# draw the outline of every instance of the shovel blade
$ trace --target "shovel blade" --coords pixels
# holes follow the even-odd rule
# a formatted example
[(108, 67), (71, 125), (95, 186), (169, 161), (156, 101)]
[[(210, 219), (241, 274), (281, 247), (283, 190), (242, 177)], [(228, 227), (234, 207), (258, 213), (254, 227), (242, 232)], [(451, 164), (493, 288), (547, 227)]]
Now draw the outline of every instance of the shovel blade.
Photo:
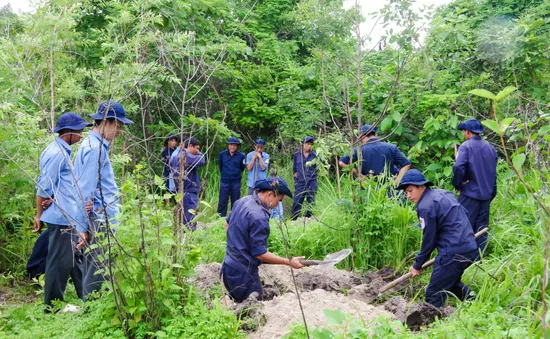
[(333, 253), (329, 254), (325, 257), (323, 261), (320, 265), (323, 266), (333, 266), (340, 262), (346, 258), (352, 253), (352, 249), (345, 249), (338, 252)]

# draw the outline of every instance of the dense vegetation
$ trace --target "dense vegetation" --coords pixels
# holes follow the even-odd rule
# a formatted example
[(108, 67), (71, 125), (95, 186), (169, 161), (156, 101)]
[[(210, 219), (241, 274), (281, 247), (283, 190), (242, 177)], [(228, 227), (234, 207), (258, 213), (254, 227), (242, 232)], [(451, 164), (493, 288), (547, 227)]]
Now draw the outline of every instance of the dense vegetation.
[[(541, 337), (549, 317), (546, 311), (550, 203), (548, 161), (550, 149), (549, 77), (550, 3), (536, 0), (458, 0), (433, 12), (414, 12), (411, 1), (392, 1), (374, 18), (360, 18), (355, 9), (345, 10), (340, 0), (231, 0), (47, 1), (36, 13), (17, 16), (6, 7), (0, 11), (0, 167), (3, 201), (0, 205), (0, 287), (17, 297), (39, 293), (39, 289), (25, 281), (24, 265), (35, 239), (29, 227), (34, 215), (34, 190), (40, 152), (51, 139), (48, 131), (61, 112), (93, 113), (98, 103), (111, 97), (122, 102), (135, 123), (115, 145), (112, 158), (123, 195), (117, 251), (113, 283), (101, 297), (88, 303), (86, 312), (45, 317), (39, 300), (0, 308), (0, 337), (239, 337), (239, 320), (217, 303), (221, 290), (202, 295), (186, 282), (196, 264), (223, 260), (224, 247), (223, 221), (215, 215), (219, 178), (215, 159), (227, 136), (235, 135), (244, 140), (243, 151), (249, 151), (253, 139), (264, 136), (275, 167), (283, 178), (291, 179), (290, 156), (304, 135), (314, 135), (322, 175), (315, 213), (321, 220), (306, 228), (295, 223), (273, 224), (270, 249), (279, 254), (299, 254), (317, 258), (346, 247), (354, 248), (354, 256), (341, 266), (360, 271), (384, 267), (407, 268), (421, 241), (413, 206), (396, 203), (367, 183), (368, 190), (361, 191), (346, 171), (337, 177), (334, 157), (350, 152), (356, 128), (364, 122), (379, 124), (383, 136), (401, 147), (417, 167), (439, 186), (449, 188), (455, 145), (462, 141), (456, 124), (472, 116), (483, 121), (488, 130), (484, 137), (496, 146), (500, 154), (498, 195), (492, 205), (491, 242), (484, 263), (467, 271), (466, 278), (478, 293), (478, 299), (460, 306), (458, 313), (415, 335), (400, 325), (380, 319), (379, 327), (368, 335), (358, 323), (348, 326), (348, 336), (406, 337)], [(198, 136), (208, 160), (202, 174), (206, 183), (198, 219), (213, 226), (189, 235), (184, 242), (173, 238), (172, 211), (163, 202), (160, 153), (165, 136), (171, 133)], [(391, 31), (372, 51), (357, 41), (357, 24), (364, 20), (393, 25)], [(425, 39), (420, 41), (419, 18), (434, 14)], [(331, 334), (318, 330), (313, 335), (325, 338)], [(67, 300), (78, 303), (71, 289)], [(302, 337), (299, 325), (292, 335)]]

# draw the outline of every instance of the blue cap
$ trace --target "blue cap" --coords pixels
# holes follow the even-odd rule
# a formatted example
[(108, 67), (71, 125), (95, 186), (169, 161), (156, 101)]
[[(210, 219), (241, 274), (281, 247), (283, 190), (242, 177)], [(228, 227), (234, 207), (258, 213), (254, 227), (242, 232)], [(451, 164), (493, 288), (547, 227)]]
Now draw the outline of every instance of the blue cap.
[(121, 104), (113, 100), (109, 100), (104, 102), (99, 105), (96, 114), (90, 114), (89, 116), (95, 120), (102, 120), (106, 118), (114, 118), (122, 122), (126, 125), (133, 124), (134, 122), (126, 118), (126, 112)]
[(260, 138), (255, 141), (255, 145), (257, 145), (264, 146), (265, 144), (265, 140), (264, 140)]
[(237, 137), (232, 136), (231, 138), (230, 136), (226, 143), (227, 144), (233, 144), (240, 145), (241, 143)]
[(92, 125), (92, 123), (85, 122), (81, 116), (72, 112), (66, 112), (61, 115), (58, 119), (56, 127), (53, 130), (54, 133), (56, 133), (63, 129), (78, 130), (83, 130), (84, 128)]
[(367, 135), (372, 133), (376, 133), (379, 129), (377, 126), (373, 127), (372, 125), (366, 124), (367, 125), (363, 125), (360, 130), (360, 134), (367, 134)]
[(422, 173), (422, 172), (416, 169), (412, 169), (407, 172), (403, 177), (401, 181), (401, 182), (397, 188), (402, 190), (407, 188), (406, 187), (409, 185), (414, 185), (418, 186), (422, 185), (429, 186), (433, 185), (433, 183), (429, 181), (427, 181), (425, 177)]
[(457, 128), (459, 130), (468, 130), (472, 132), (473, 133), (479, 134), (484, 132), (484, 128), (483, 126), (478, 120), (474, 119), (470, 119), (460, 124), (459, 124)]
[(291, 198), (293, 197), (292, 193), (289, 188), (287, 183), (279, 176), (274, 176), (268, 178), (259, 180), (255, 182), (254, 189), (257, 190), (276, 190), (280, 193)]
[(309, 142), (314, 143), (314, 138), (311, 136), (306, 136), (302, 141), (302, 143), (306, 143)]
[(176, 140), (178, 143), (180, 139), (178, 135), (170, 135), (166, 138), (166, 142), (170, 141), (171, 140)]

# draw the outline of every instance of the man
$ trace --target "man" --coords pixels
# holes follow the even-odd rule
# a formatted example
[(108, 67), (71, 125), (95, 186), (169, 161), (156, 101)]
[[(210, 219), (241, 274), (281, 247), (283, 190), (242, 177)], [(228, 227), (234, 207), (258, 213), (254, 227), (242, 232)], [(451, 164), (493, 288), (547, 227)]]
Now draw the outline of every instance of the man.
[[(85, 298), (91, 293), (100, 289), (105, 277), (106, 272), (96, 274), (96, 270), (105, 269), (105, 260), (99, 260), (103, 255), (103, 250), (100, 241), (107, 233), (113, 231), (113, 226), (116, 222), (115, 217), (119, 210), (119, 192), (108, 153), (110, 146), (117, 136), (121, 134), (125, 125), (133, 124), (133, 121), (126, 118), (126, 113), (122, 105), (115, 101), (110, 100), (99, 104), (96, 114), (89, 115), (95, 121), (93, 129), (78, 149), (75, 161), (75, 174), (80, 194), (77, 200), (78, 206), (78, 222), (76, 226), (82, 237), (78, 247), (83, 247), (87, 244), (99, 244), (85, 252), (83, 284)], [(91, 213), (87, 213), (84, 206), (90, 202), (94, 205)]]
[(265, 141), (261, 138), (256, 140), (254, 146), (256, 151), (248, 152), (246, 159), (246, 163), (248, 171), (247, 183), (248, 191), (248, 195), (253, 194), (255, 182), (259, 180), (266, 179), (267, 175), (267, 171), (269, 164), (270, 157), (268, 153), (264, 152)]
[[(496, 168), (498, 160), (498, 155), (494, 147), (486, 141), (481, 139), (480, 134), (484, 132), (484, 128), (478, 120), (471, 119), (459, 124), (457, 128), (462, 131), (466, 141), (459, 148), (456, 161), (453, 170), (453, 177), (452, 184), (460, 193), (458, 200), (467, 210), (470, 222), (474, 232), (475, 233), (489, 225), (490, 208), (491, 201), (496, 195), (497, 188), (496, 173)], [(485, 249), (487, 241), (487, 232), (476, 240), (482, 254)]]
[(288, 265), (296, 269), (304, 267), (299, 261), (304, 257), (295, 257), (291, 259), (281, 257), (269, 252), (267, 247), (270, 230), (269, 222), (270, 210), (287, 196), (292, 198), (292, 194), (286, 182), (278, 176), (273, 178), (258, 180), (252, 194), (237, 201), (230, 214), (225, 224), (227, 239), (226, 252), (221, 270), (222, 280), (232, 299), (238, 302), (244, 301), (254, 292), (258, 292), (258, 300), (262, 300), (263, 294), (258, 268), (262, 263)]
[(217, 211), (220, 216), (225, 217), (227, 213), (229, 197), (231, 199), (231, 205), (232, 207), (240, 197), (240, 193), (242, 174), (243, 171), (246, 167), (246, 159), (243, 153), (239, 152), (238, 149), (241, 143), (237, 137), (230, 137), (226, 143), (227, 149), (219, 153), (218, 164), (221, 176), (218, 207)]
[(176, 149), (179, 142), (179, 137), (176, 135), (171, 135), (166, 139), (165, 146), (161, 153), (163, 164), (163, 178), (166, 184), (166, 189), (170, 192), (174, 192), (170, 186), (170, 168), (169, 164), (171, 156)]
[[(45, 272), (45, 282), (44, 303), (50, 309), (53, 300), (63, 301), (67, 283), (70, 275), (79, 298), (83, 298), (82, 283), (82, 268), (80, 264), (80, 255), (76, 254), (73, 244), (77, 242), (78, 237), (75, 231), (75, 223), (77, 194), (70, 155), (71, 151), (70, 145), (74, 144), (81, 140), (83, 129), (92, 124), (85, 122), (78, 114), (68, 112), (61, 115), (53, 132), (58, 133), (58, 137), (48, 145), (41, 155), (40, 160), (40, 175), (36, 187), (36, 205), (37, 213), (34, 219), (34, 231), (39, 232), (45, 222), (48, 227), (47, 252)], [(52, 203), (46, 208), (47, 202), (52, 198)]]
[(317, 190), (317, 170), (316, 165), (307, 165), (316, 158), (316, 154), (312, 150), (314, 142), (314, 138), (310, 136), (306, 136), (302, 141), (302, 146), (299, 152), (294, 153), (293, 160), (293, 171), (295, 186), (295, 193), (292, 206), (292, 219), (297, 219), (300, 215), (304, 200), (308, 202), (307, 210), (304, 217), (308, 218), (311, 217), (311, 205), (313, 204)]
[[(411, 167), (411, 163), (395, 145), (390, 143), (380, 141), (377, 136), (378, 127), (374, 127), (370, 125), (365, 125), (361, 128), (359, 136), (363, 145), (361, 148), (362, 155), (361, 176), (364, 177), (373, 175), (378, 176), (386, 172), (396, 177), (393, 181), (394, 185), (398, 184), (403, 176)], [(350, 157), (347, 155), (342, 157), (339, 163), (340, 167), (345, 168), (350, 166)], [(357, 148), (354, 151), (352, 162), (358, 161)]]
[(423, 235), (421, 249), (409, 271), (412, 277), (418, 276), (422, 266), (429, 258), (434, 249), (437, 248), (438, 252), (430, 282), (426, 291), (426, 301), (437, 307), (442, 307), (447, 297), (447, 291), (455, 294), (461, 301), (470, 296), (470, 288), (461, 282), (461, 278), (464, 271), (477, 256), (477, 246), (472, 228), (469, 222), (466, 210), (458, 202), (451, 192), (440, 189), (430, 189), (431, 184), (419, 170), (413, 169), (405, 174), (398, 188), (405, 190), (407, 198), (417, 205), (416, 209)]
[(194, 137), (190, 137), (184, 141), (183, 145), (184, 149), (176, 150), (170, 160), (170, 165), (176, 185), (177, 192), (183, 194), (183, 197), (180, 205), (183, 210), (183, 223), (189, 230), (194, 231), (197, 225), (191, 221), (195, 218), (195, 212), (199, 205), (200, 179), (198, 168), (204, 165), (205, 161), (203, 154), (199, 151), (200, 147), (200, 143), (198, 139)]

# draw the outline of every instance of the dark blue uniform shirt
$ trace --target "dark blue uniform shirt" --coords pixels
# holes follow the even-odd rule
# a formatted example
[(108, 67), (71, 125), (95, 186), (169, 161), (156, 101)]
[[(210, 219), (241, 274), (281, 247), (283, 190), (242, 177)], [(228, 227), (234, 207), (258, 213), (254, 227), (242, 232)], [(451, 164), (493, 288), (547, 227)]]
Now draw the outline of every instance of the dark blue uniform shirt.
[(304, 157), (303, 152), (304, 151), (294, 152), (293, 161), (293, 173), (297, 173), (296, 178), (297, 182), (306, 182), (316, 180), (317, 176), (317, 169), (316, 165), (312, 165), (308, 166), (307, 163), (314, 160), (316, 156), (315, 152), (310, 151), (307, 157)]
[(244, 197), (236, 202), (227, 220), (229, 226), (227, 230), (227, 242), (226, 253), (224, 259), (224, 263), (241, 272), (256, 272), (259, 266), (262, 262), (254, 257), (267, 253), (267, 243), (270, 232), (269, 221), (270, 212), (262, 203), (259, 199), (258, 195), (254, 193), (255, 194)]
[[(384, 172), (387, 167), (390, 174), (395, 175), (399, 173), (399, 168), (411, 164), (411, 163), (397, 147), (396, 145), (389, 143), (378, 141), (378, 138), (373, 138), (361, 147), (362, 154), (361, 175), (367, 175), (371, 174), (378, 175)], [(350, 159), (348, 155), (346, 155), (339, 160), (346, 164), (350, 164)], [(352, 162), (356, 162), (358, 158), (357, 151), (355, 147)]]
[[(493, 146), (478, 136), (473, 136), (460, 146), (456, 162), (453, 168), (453, 179), (452, 183), (455, 188), (462, 191), (461, 194), (477, 200), (491, 200), (496, 194), (496, 168), (498, 160), (498, 156), (496, 151)], [(464, 184), (467, 180), (469, 182)]]
[(419, 219), (419, 224), (423, 231), (423, 236), (421, 250), (417, 256), (413, 267), (420, 271), (422, 264), (428, 260), (434, 249), (438, 248), (438, 256), (443, 256), (466, 253), (478, 249), (473, 231), (468, 218), (467, 212), (464, 207), (460, 204), (452, 193), (446, 190), (426, 188), (419, 201), (416, 208)]
[(170, 165), (169, 167), (170, 158), (172, 154), (175, 150), (177, 148), (173, 148), (165, 147), (162, 152), (161, 154), (164, 167), (163, 170), (163, 176), (164, 178), (168, 178), (170, 173)]
[[(184, 174), (184, 193), (198, 193), (200, 190), (200, 178), (198, 170), (200, 166), (204, 165), (205, 161), (203, 154), (200, 152), (194, 155), (178, 148), (172, 155), (170, 161), (170, 166), (172, 170), (174, 181), (179, 182), (176, 180), (180, 175), (179, 171), (180, 167), (180, 158), (185, 155)], [(176, 190), (179, 191), (179, 184), (176, 184)]]
[(242, 172), (246, 167), (246, 159), (243, 153), (236, 151), (232, 156), (227, 149), (219, 153), (218, 161), (218, 165), (220, 170), (221, 176), (221, 182), (226, 183), (240, 182), (242, 178)]

